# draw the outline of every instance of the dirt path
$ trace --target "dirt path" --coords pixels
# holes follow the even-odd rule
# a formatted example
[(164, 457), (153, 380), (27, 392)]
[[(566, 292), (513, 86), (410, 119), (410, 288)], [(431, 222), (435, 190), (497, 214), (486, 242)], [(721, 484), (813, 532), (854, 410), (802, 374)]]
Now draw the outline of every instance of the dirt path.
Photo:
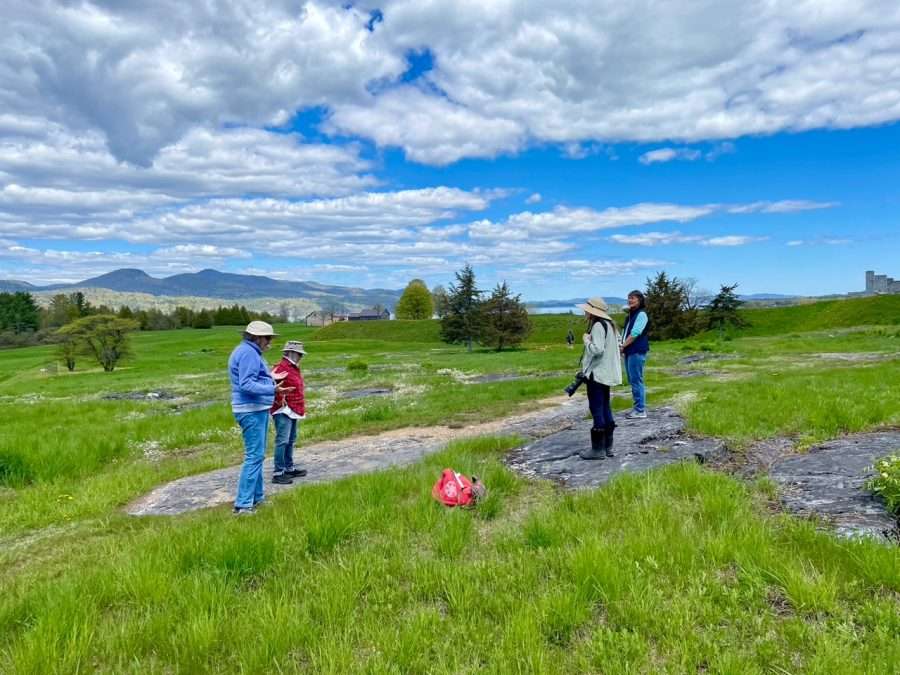
[[(557, 397), (537, 402), (539, 409), (533, 412), (460, 428), (452, 428), (444, 426), (399, 429), (370, 436), (356, 437), (307, 445), (299, 448), (296, 457), (298, 464), (308, 469), (308, 476), (286, 486), (271, 484), (268, 480), (272, 471), (271, 457), (265, 463), (266, 491), (269, 495), (306, 484), (330, 481), (356, 474), (371, 472), (391, 467), (408, 465), (444, 448), (450, 441), (485, 435), (518, 435), (526, 439), (540, 438), (571, 427), (579, 422), (586, 413), (586, 401), (581, 397), (570, 399)], [(186, 477), (161, 486), (127, 506), (126, 512), (133, 515), (172, 515), (232, 502), (234, 498), (241, 466), (228, 468)]]

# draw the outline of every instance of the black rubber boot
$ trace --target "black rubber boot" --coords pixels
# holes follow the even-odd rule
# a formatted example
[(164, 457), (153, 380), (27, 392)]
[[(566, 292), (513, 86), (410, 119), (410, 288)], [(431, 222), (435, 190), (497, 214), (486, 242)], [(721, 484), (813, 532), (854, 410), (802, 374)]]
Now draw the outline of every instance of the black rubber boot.
[(617, 456), (612, 451), (614, 440), (614, 433), (615, 425), (610, 425), (605, 430), (603, 448), (606, 457), (611, 458)]
[(590, 432), (591, 438), (591, 449), (579, 452), (579, 455), (582, 459), (589, 460), (603, 459), (605, 442), (605, 429), (600, 429), (592, 428)]

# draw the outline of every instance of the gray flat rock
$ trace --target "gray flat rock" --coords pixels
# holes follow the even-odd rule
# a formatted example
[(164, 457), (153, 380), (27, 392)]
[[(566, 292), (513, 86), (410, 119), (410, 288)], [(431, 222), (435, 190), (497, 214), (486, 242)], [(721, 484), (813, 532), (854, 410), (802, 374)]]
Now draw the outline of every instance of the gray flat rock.
[(355, 390), (347, 391), (339, 393), (339, 398), (349, 400), (379, 396), (384, 396), (393, 393), (393, 390), (389, 388), (366, 388)]
[(775, 461), (770, 470), (770, 476), (780, 487), (781, 499), (788, 510), (799, 515), (819, 515), (832, 523), (839, 534), (849, 537), (865, 536), (897, 541), (897, 519), (888, 512), (883, 502), (865, 489), (865, 484), (873, 475), (872, 466), (876, 460), (900, 448), (900, 431), (889, 431), (877, 433), (856, 434), (826, 442), (812, 448), (806, 453), (787, 456)]
[(627, 420), (621, 415), (617, 420), (614, 448), (617, 457), (598, 460), (583, 460), (578, 455), (579, 450), (590, 448), (590, 420), (581, 420), (571, 428), (534, 441), (512, 452), (507, 459), (508, 465), (525, 476), (552, 479), (567, 487), (588, 488), (601, 486), (617, 474), (624, 472), (639, 472), (684, 460), (704, 462), (722, 452), (724, 447), (719, 440), (708, 438), (694, 438), (684, 434), (684, 420), (671, 408), (666, 407), (648, 411), (648, 418), (639, 420)]
[[(418, 462), (426, 456), (442, 449), (452, 440), (483, 435), (517, 435), (527, 440), (558, 432), (579, 422), (585, 416), (586, 406), (583, 397), (570, 400), (557, 400), (554, 406), (491, 422), (453, 429), (446, 427), (408, 428), (375, 435), (312, 444), (296, 448), (295, 459), (298, 465), (308, 470), (307, 477), (296, 479), (292, 485), (274, 485), (270, 481), (272, 470), (271, 457), (264, 462), (265, 491), (267, 496), (307, 484), (330, 481), (361, 473), (367, 473)], [(241, 465), (228, 468), (186, 477), (158, 487), (151, 492), (128, 505), (125, 510), (132, 515), (174, 515), (234, 501)]]

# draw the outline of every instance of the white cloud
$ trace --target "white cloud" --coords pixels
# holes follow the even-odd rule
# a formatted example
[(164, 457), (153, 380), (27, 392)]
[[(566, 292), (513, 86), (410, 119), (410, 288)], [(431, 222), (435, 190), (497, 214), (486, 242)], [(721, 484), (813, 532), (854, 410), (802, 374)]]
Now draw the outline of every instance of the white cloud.
[(192, 129), (178, 142), (164, 148), (146, 169), (118, 162), (107, 150), (102, 137), (98, 132), (73, 133), (60, 125), (29, 117), (19, 117), (17, 128), (29, 126), (31, 133), (0, 136), (0, 179), (26, 187), (91, 192), (125, 191), (188, 199), (206, 196), (257, 193), (285, 196), (334, 195), (345, 194), (376, 185), (376, 179), (368, 173), (371, 164), (360, 158), (358, 147), (307, 143), (297, 134), (283, 134), (245, 128), (214, 131), (198, 128)]
[(703, 241), (703, 236), (687, 235), (683, 235), (678, 232), (665, 233), (659, 232), (648, 232), (644, 233), (631, 235), (618, 234), (610, 236), (610, 240), (620, 244), (647, 246), (652, 246), (678, 244), (687, 243), (697, 243)]
[[(622, 4), (612, 0), (502, 3), (424, 3), (413, 0), (385, 2), (384, 38), (405, 49), (430, 48), (436, 67), (425, 76), (426, 85), (414, 89), (422, 95), (397, 95), (408, 107), (397, 120), (397, 129), (388, 135), (380, 128), (398, 102), (375, 94), (370, 104), (372, 119), (359, 118), (344, 127), (369, 136), (377, 132), (378, 143), (401, 147), (414, 159), (442, 164), (461, 156), (489, 156), (518, 149), (525, 142), (556, 142), (573, 149), (593, 141), (700, 141), (815, 128), (844, 128), (875, 124), (900, 119), (900, 6), (888, 0), (862, 0), (852, 3), (834, 3), (700, 0), (692, 3)], [(502, 139), (490, 138), (487, 145), (463, 150), (484, 127), (432, 124), (431, 129), (415, 126), (405, 133), (408, 121), (433, 110), (433, 101), (451, 101), (455, 116), (466, 110), (472, 119), (509, 122)]]
[(82, 3), (13, 1), (4, 11), (4, 28), (0, 44), (0, 109), (13, 113), (37, 114), (66, 123), (101, 130), (116, 158), (147, 166), (162, 148), (176, 142), (194, 126), (215, 126), (229, 122), (260, 124), (283, 122), (298, 108), (323, 104), (335, 105), (364, 99), (368, 82), (398, 76), (406, 67), (401, 51), (384, 46), (379, 34), (367, 30), (368, 15), (356, 9), (323, 2), (298, 2), (275, 0), (270, 2), (188, 3), (166, 0), (149, 3)]
[(525, 138), (524, 132), (516, 122), (500, 117), (488, 116), (425, 92), (413, 86), (404, 86), (386, 92), (364, 105), (337, 106), (325, 125), (325, 129), (334, 134), (358, 135), (373, 139), (379, 146), (402, 146), (413, 161), (441, 166), (469, 157), (494, 157), (503, 152), (512, 152), (521, 148)]
[(619, 234), (610, 236), (609, 239), (620, 244), (646, 246), (650, 247), (654, 246), (680, 244), (697, 244), (705, 246), (739, 246), (765, 240), (769, 237), (759, 237), (738, 235), (720, 236), (713, 237), (702, 235), (684, 235), (679, 232), (664, 233), (660, 232), (647, 232), (642, 234), (628, 235)]
[(730, 235), (728, 236), (721, 236), (708, 238), (701, 242), (701, 245), (719, 247), (729, 247), (742, 246), (751, 243), (765, 241), (769, 237), (758, 237), (738, 235)]
[(639, 156), (638, 161), (643, 164), (648, 165), (656, 163), (666, 163), (674, 160), (695, 161), (702, 158), (708, 161), (713, 161), (723, 155), (734, 153), (736, 148), (732, 142), (722, 142), (716, 144), (711, 148), (705, 151), (690, 147), (664, 147), (646, 152)]
[(182, 258), (190, 260), (196, 258), (213, 258), (217, 259), (234, 258), (248, 258), (252, 257), (248, 251), (231, 247), (223, 247), (207, 244), (181, 244), (175, 246), (157, 249), (153, 254), (155, 257), (166, 258)]
[(804, 245), (805, 242), (802, 240), (791, 240), (786, 243), (787, 246), (795, 247)]
[[(381, 146), (400, 147), (414, 160), (442, 166), (466, 157), (492, 157), (537, 143), (556, 143), (576, 157), (619, 141), (689, 143), (805, 129), (867, 126), (900, 120), (900, 5), (890, 0), (821, 3), (813, 0), (699, 0), (689, 3), (621, 3), (614, 0), (498, 3), (449, 0), (440, 4), (415, 0), (383, 0), (383, 20), (369, 31), (369, 14), (356, 3), (284, 0), (189, 3), (165, 0), (149, 3), (10, 0), (4, 7), (4, 29), (0, 39), (0, 133), (34, 134), (26, 116), (56, 121), (77, 134), (99, 132), (114, 157), (143, 167), (198, 128), (216, 129), (226, 125), (286, 125), (298, 110), (319, 106), (327, 111), (327, 130), (364, 136)], [(414, 83), (400, 82), (410, 49), (431, 53), (434, 67)]]
[(528, 197), (526, 198), (525, 203), (529, 205), (538, 203), (542, 201), (542, 195), (539, 193), (533, 193)]
[(731, 205), (727, 209), (728, 212), (738, 214), (762, 212), (760, 213), (790, 213), (802, 211), (835, 208), (841, 204), (838, 202), (819, 202), (807, 200), (782, 200), (773, 202), (767, 201), (763, 201), (746, 204)]
[(699, 159), (702, 154), (699, 150), (688, 148), (677, 148), (667, 147), (646, 152), (639, 157), (639, 161), (643, 164), (647, 165), (655, 163), (663, 163), (675, 160), (680, 160), (693, 161)]

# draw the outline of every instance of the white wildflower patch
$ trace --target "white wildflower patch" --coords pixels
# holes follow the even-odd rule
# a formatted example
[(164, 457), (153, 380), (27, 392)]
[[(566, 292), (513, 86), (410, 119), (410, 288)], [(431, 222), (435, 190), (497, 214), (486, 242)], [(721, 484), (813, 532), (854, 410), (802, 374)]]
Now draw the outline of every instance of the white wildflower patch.
[(440, 376), (445, 376), (449, 377), (455, 381), (462, 383), (466, 381), (468, 377), (468, 375), (462, 371), (457, 369), (447, 368), (443, 368), (436, 371), (436, 374)]

